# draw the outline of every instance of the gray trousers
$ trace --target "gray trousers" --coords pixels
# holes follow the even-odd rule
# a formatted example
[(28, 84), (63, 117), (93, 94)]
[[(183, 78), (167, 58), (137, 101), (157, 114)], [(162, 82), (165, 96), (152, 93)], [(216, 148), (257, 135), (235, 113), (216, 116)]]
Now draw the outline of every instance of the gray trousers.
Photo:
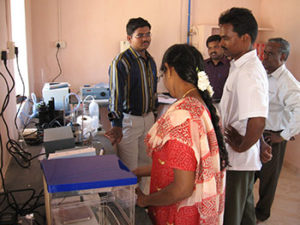
[[(118, 155), (124, 164), (131, 170), (135, 169), (140, 166), (151, 164), (152, 160), (146, 153), (146, 146), (144, 140), (149, 130), (154, 123), (154, 114), (151, 112), (143, 116), (137, 116), (126, 114), (124, 112), (123, 125), (123, 137), (121, 141), (117, 146), (118, 150)], [(150, 177), (143, 177), (139, 183), (139, 187), (145, 194), (149, 194), (150, 188)]]
[(256, 222), (254, 204), (253, 190), (255, 171), (232, 171), (228, 170), (226, 176), (226, 189), (225, 204), (224, 221), (224, 225), (256, 225)]
[(263, 165), (260, 171), (256, 171), (256, 178), (260, 179), (259, 188), (259, 199), (256, 205), (255, 211), (256, 213), (256, 218), (261, 221), (267, 220), (270, 216), (271, 207), (273, 202), (281, 170), (283, 163), (284, 156), (286, 148), (287, 141), (282, 141), (284, 142), (272, 144), (272, 159), (268, 162)]

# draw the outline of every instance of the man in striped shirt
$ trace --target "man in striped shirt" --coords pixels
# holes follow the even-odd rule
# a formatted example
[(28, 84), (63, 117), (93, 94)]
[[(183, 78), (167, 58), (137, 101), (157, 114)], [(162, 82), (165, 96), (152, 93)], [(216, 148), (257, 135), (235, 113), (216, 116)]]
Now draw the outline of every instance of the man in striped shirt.
[(140, 17), (130, 19), (126, 27), (127, 33), (127, 39), (130, 44), (130, 48), (118, 55), (112, 62), (109, 69), (110, 83), (109, 118), (112, 123), (112, 128), (106, 132), (106, 136), (111, 140), (112, 144), (117, 144), (118, 150), (118, 155), (128, 168), (132, 170), (139, 166), (149, 163), (150, 159), (146, 154), (144, 140), (146, 134), (153, 124), (158, 103), (156, 94), (157, 86), (157, 71), (155, 62), (147, 50), (151, 41), (151, 26), (148, 21)]

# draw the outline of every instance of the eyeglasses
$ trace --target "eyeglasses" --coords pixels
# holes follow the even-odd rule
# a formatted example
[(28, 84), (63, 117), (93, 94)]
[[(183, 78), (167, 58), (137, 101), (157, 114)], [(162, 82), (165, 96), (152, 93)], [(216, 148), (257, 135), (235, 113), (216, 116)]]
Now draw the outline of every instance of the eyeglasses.
[(134, 37), (138, 39), (145, 37), (151, 37), (151, 32), (147, 32), (149, 33), (139, 33)]

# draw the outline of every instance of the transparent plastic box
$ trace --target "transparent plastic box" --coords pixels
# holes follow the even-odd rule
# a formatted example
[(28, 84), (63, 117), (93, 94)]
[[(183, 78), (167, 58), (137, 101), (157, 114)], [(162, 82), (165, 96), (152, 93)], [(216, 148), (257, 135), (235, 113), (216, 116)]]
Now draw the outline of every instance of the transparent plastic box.
[(137, 179), (115, 155), (106, 155), (102, 156), (94, 156), (75, 158), (44, 160), (41, 163), (42, 169), (44, 173), (45, 197), (46, 212), (48, 225), (52, 224), (59, 225), (71, 224), (72, 225), (99, 225), (134, 225), (135, 211), (135, 190)]

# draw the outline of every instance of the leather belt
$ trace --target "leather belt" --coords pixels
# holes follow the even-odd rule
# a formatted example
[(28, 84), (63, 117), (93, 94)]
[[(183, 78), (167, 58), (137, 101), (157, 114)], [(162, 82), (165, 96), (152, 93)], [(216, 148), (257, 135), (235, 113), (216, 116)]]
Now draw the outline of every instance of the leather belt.
[(220, 103), (221, 99), (212, 99), (213, 104), (214, 103), (218, 103), (216, 104)]
[(127, 114), (135, 116), (140, 116), (144, 117), (148, 115), (148, 114), (152, 112), (152, 111), (144, 113), (139, 113), (131, 112), (127, 113)]

